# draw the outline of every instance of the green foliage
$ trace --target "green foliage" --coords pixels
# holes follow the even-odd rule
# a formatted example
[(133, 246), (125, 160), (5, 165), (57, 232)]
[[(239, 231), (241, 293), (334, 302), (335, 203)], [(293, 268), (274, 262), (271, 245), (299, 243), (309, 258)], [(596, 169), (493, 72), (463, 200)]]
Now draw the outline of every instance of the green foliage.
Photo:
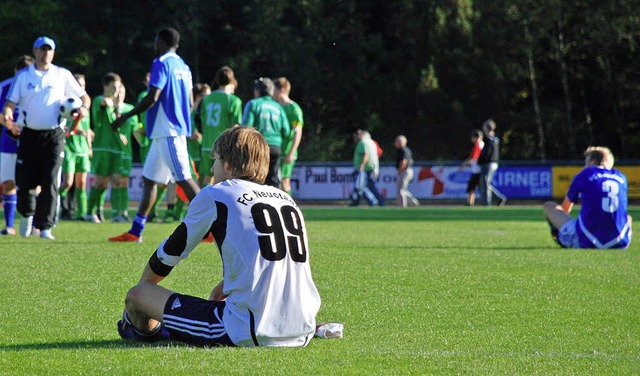
[(422, 69), (421, 72), (420, 82), (418, 90), (422, 93), (426, 93), (438, 90), (439, 88), (439, 84), (436, 72), (432, 63), (426, 68)]
[[(114, 325), (121, 315), (125, 291), (136, 282), (150, 254), (176, 224), (148, 224), (143, 245), (107, 243), (106, 238), (123, 230), (123, 224), (63, 222), (54, 230), (57, 240), (49, 243), (38, 238), (1, 237), (0, 263), (4, 264), (0, 300), (0, 370), (7, 375), (72, 374), (275, 374), (612, 374), (633, 374), (640, 368), (640, 329), (637, 324), (640, 288), (638, 244), (624, 251), (568, 250), (558, 248), (550, 238), (539, 207), (474, 208), (469, 207), (424, 207), (412, 209), (387, 208), (303, 207), (309, 236), (311, 269), (323, 301), (317, 321), (337, 321), (345, 323), (345, 338), (338, 340), (313, 340), (306, 349), (238, 348), (203, 349), (170, 344), (144, 346), (120, 341)], [(202, 244), (163, 281), (163, 286), (203, 298), (221, 277), (221, 262), (213, 244)], [(640, 210), (634, 207), (631, 214), (638, 218)]]
[[(289, 76), (293, 85), (292, 97), (301, 104), (306, 118), (300, 160), (350, 160), (351, 150), (341, 141), (357, 128), (367, 127), (372, 116), (376, 118), (373, 137), (388, 148), (398, 133), (407, 135), (416, 159), (460, 159), (466, 156), (468, 132), (492, 116), (498, 124), (498, 135), (510, 133), (509, 141), (504, 143), (504, 159), (576, 158), (587, 144), (607, 144), (619, 158), (640, 158), (640, 94), (639, 55), (640, 21), (635, 0), (604, 1), (514, 0), (503, 1), (439, 0), (365, 1), (357, 0), (259, 1), (239, 0), (170, 2), (161, 6), (150, 0), (127, 2), (120, 0), (100, 4), (77, 0), (63, 2), (44, 0), (25, 2), (7, 0), (0, 10), (0, 23), (6, 31), (0, 35), (6, 58), (0, 64), (3, 78), (12, 74), (13, 56), (29, 52), (32, 41), (40, 34), (48, 34), (57, 40), (56, 63), (87, 74), (90, 93), (99, 94), (101, 76), (112, 70), (121, 74), (132, 100), (142, 88), (141, 81), (153, 58), (153, 37), (157, 28), (167, 25), (178, 28), (183, 35), (179, 52), (192, 68), (196, 82), (210, 82), (217, 68), (226, 63), (234, 68), (239, 81), (238, 95), (246, 102), (252, 95), (252, 80), (261, 76)], [(537, 125), (532, 96), (531, 69), (535, 69), (541, 125)]]

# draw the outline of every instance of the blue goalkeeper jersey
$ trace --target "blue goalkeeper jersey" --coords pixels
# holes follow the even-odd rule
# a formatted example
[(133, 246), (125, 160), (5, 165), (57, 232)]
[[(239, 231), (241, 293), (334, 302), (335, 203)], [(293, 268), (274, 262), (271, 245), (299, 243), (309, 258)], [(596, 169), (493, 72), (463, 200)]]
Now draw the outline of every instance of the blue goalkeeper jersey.
[(601, 167), (591, 166), (585, 168), (573, 179), (566, 196), (574, 204), (581, 196), (582, 204), (578, 219), (577, 231), (581, 248), (624, 248), (630, 244), (631, 231), (627, 216), (628, 195), (628, 188), (627, 179), (622, 173), (615, 169), (608, 169)]
[(192, 75), (190, 69), (182, 59), (174, 52), (169, 51), (153, 61), (150, 73), (150, 80), (149, 85), (161, 90), (160, 96), (157, 103), (148, 110), (146, 116), (147, 136), (152, 139), (162, 137), (191, 136), (190, 95), (192, 88)]

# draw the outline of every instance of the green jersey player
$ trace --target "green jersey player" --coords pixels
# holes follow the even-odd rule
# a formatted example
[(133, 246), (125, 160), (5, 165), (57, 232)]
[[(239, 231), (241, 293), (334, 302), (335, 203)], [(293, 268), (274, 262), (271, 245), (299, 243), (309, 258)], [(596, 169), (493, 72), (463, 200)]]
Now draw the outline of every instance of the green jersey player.
[[(124, 122), (117, 130), (118, 136), (122, 142), (120, 146), (122, 147), (121, 157), (121, 165), (119, 175), (119, 183), (116, 185), (112, 184), (111, 192), (112, 222), (129, 222), (128, 212), (129, 202), (129, 184), (133, 159), (132, 136), (139, 124), (139, 120), (137, 116), (133, 116)], [(131, 111), (134, 105), (126, 103), (120, 103), (118, 111), (119, 114)], [(120, 98), (125, 99), (124, 85), (122, 86)]]
[[(139, 154), (140, 160), (143, 164), (149, 151), (150, 144), (150, 140), (146, 134), (146, 112), (141, 112), (138, 116), (139, 124), (134, 133), (134, 136), (139, 145)], [(138, 104), (148, 93), (148, 88), (139, 93), (137, 99)], [(144, 83), (147, 88), (150, 77), (150, 73), (148, 71), (146, 74)]]
[(127, 173), (122, 163), (125, 146), (128, 142), (126, 136), (112, 129), (111, 124), (120, 114), (120, 108), (123, 104), (124, 92), (120, 76), (115, 73), (107, 73), (103, 78), (103, 95), (95, 97), (91, 110), (91, 118), (95, 135), (93, 142), (93, 157), (91, 170), (95, 177), (94, 183), (90, 191), (89, 198), (87, 221), (98, 223), (104, 221), (102, 214), (106, 195), (106, 190), (109, 180), (113, 189), (111, 197), (113, 205), (115, 196), (118, 201), (120, 190), (116, 194), (115, 189), (121, 189), (122, 177)]
[(202, 127), (201, 108), (203, 99), (208, 95), (211, 94), (211, 88), (208, 84), (200, 83), (195, 83), (193, 90), (194, 106), (191, 114), (193, 127), (191, 136), (187, 140), (187, 148), (190, 157), (195, 164), (197, 173), (200, 174), (201, 151), (202, 137)]
[(302, 108), (297, 103), (290, 99), (289, 95), (291, 90), (291, 85), (288, 79), (284, 77), (280, 77), (275, 82), (275, 98), (281, 105), (284, 109), (287, 117), (291, 126), (292, 130), (289, 136), (283, 139), (282, 152), (283, 157), (281, 165), (282, 190), (283, 190), (291, 195), (291, 176), (298, 154), (298, 149), (302, 135), (302, 129), (304, 124)]
[[(87, 212), (87, 195), (86, 188), (88, 171), (90, 171), (91, 145), (91, 138), (90, 117), (84, 117), (80, 121), (76, 130), (66, 137), (65, 152), (62, 168), (63, 179), (60, 188), (60, 197), (64, 207), (67, 200), (68, 193), (75, 180), (75, 190), (73, 197), (76, 203), (76, 213), (72, 217), (71, 213), (63, 213), (62, 219), (70, 218), (79, 219), (83, 219)], [(84, 75), (80, 74), (73, 75), (83, 89), (86, 87), (86, 80)]]
[(254, 99), (250, 100), (245, 106), (243, 113), (242, 124), (245, 126), (253, 126), (261, 133), (270, 147), (269, 172), (266, 179), (266, 184), (278, 188), (280, 187), (280, 158), (282, 151), (283, 139), (287, 138), (291, 132), (291, 128), (283, 108), (278, 102), (273, 99), (275, 88), (272, 80), (268, 78), (260, 78), (254, 81)]
[(237, 87), (237, 82), (235, 78), (233, 70), (227, 66), (223, 66), (216, 73), (213, 86), (218, 88), (203, 99), (200, 108), (200, 116), (202, 123), (202, 157), (199, 169), (201, 171), (200, 186), (210, 185), (212, 181), (211, 169), (213, 162), (210, 155), (215, 141), (223, 131), (240, 123), (242, 114), (242, 103), (239, 97), (233, 94)]

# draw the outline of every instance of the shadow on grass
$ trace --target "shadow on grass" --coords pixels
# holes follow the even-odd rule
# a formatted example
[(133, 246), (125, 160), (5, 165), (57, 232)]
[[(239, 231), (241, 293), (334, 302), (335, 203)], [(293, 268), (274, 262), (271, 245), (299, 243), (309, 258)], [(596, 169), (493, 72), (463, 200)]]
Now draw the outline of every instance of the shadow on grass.
[(102, 349), (123, 349), (132, 348), (155, 347), (166, 347), (169, 345), (172, 347), (181, 347), (185, 346), (184, 344), (171, 342), (143, 343), (116, 339), (114, 340), (98, 340), (92, 341), (88, 340), (84, 341), (55, 342), (43, 343), (14, 344), (12, 345), (0, 345), (0, 352), (7, 351), (21, 351), (44, 350), (54, 350), (58, 349), (63, 350)]

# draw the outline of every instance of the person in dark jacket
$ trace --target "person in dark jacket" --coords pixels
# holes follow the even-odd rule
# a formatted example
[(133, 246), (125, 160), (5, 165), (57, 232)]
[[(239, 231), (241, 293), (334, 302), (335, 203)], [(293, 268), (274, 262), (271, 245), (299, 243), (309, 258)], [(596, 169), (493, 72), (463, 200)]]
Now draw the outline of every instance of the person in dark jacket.
[(486, 206), (491, 205), (493, 193), (501, 200), (498, 205), (502, 206), (506, 203), (507, 197), (496, 189), (492, 184), (493, 177), (498, 168), (500, 155), (499, 150), (499, 146), (500, 140), (495, 134), (496, 125), (494, 121), (490, 119), (483, 123), (484, 142), (485, 143), (478, 160), (481, 169), (480, 184), (480, 190), (482, 197), (482, 203)]

